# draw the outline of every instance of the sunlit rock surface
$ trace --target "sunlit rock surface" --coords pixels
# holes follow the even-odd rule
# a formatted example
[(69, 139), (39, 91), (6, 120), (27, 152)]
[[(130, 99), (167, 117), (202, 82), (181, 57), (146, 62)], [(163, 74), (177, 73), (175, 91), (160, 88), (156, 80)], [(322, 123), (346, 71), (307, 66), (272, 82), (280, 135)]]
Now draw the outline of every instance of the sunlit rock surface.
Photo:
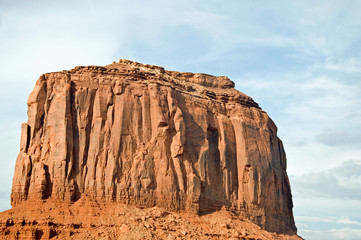
[(113, 204), (117, 203), (149, 208), (155, 206), (170, 210), (202, 215), (225, 209), (242, 218), (246, 218), (266, 230), (281, 233), (296, 233), (292, 210), (292, 198), (286, 170), (286, 158), (281, 140), (277, 136), (277, 127), (265, 112), (248, 96), (234, 89), (234, 84), (229, 78), (183, 72), (167, 71), (161, 67), (141, 64), (127, 60), (120, 60), (104, 67), (95, 66), (77, 67), (71, 70), (44, 74), (38, 80), (28, 100), (28, 122), (22, 125), (21, 145), (14, 173), (11, 203), (14, 208), (28, 202), (52, 202), (72, 204), (85, 197), (90, 201)]

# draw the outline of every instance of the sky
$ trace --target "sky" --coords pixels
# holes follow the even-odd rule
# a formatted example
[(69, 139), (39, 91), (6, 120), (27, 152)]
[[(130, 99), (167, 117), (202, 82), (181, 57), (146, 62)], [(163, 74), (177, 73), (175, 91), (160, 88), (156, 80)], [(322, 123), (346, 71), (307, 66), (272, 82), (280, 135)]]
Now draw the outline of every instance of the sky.
[(345, 0), (294, 1), (270, 0), (247, 1), (243, 0), (194, 0), (172, 1), (160, 0), (146, 1), (76, 0), (50, 1), (0, 0), (0, 153), (0, 212), (10, 208), (10, 194), (16, 156), (19, 152), (20, 124), (27, 121), (27, 98), (33, 88), (38, 77), (43, 73), (73, 68), (79, 65), (105, 65), (122, 58), (164, 67), (169, 70), (206, 73), (214, 75), (227, 76), (236, 83), (236, 89), (252, 97), (270, 116), (279, 128), (278, 134), (285, 146), (294, 204), (294, 213), (298, 234), (307, 239), (361, 239), (361, 19), (360, 15), (361, 1)]

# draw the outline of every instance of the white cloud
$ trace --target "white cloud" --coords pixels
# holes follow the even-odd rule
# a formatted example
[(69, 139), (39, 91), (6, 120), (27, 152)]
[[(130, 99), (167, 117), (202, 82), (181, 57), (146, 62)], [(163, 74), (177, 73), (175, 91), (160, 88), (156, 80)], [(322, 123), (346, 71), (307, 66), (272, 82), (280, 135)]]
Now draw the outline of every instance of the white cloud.
[(360, 146), (361, 144), (361, 132), (353, 131), (355, 132), (339, 131), (329, 130), (326, 132), (324, 132), (320, 134), (316, 135), (315, 139), (319, 142), (326, 145), (330, 146), (351, 145), (356, 145)]
[(294, 214), (296, 223), (298, 230), (298, 234), (307, 240), (330, 239), (329, 236), (333, 239), (343, 239), (347, 240), (350, 239), (351, 235), (342, 237), (339, 234), (338, 238), (331, 234), (336, 234), (336, 232), (342, 232), (345, 228), (350, 229), (350, 233), (355, 230), (358, 231), (361, 229), (361, 219), (359, 213), (361, 210), (361, 200), (348, 199), (318, 198), (312, 196), (300, 198), (300, 196), (294, 196), (294, 205), (295, 203)]
[(343, 228), (339, 229), (334, 229), (322, 231), (309, 230), (305, 230), (298, 233), (302, 236), (302, 237), (308, 240), (318, 240), (322, 239), (333, 240), (342, 240), (340, 239), (347, 240), (357, 240), (361, 239), (361, 229)]
[(296, 177), (292, 177), (293, 191), (294, 195), (298, 197), (305, 197), (309, 198), (316, 197), (332, 198), (345, 199), (352, 199), (361, 200), (361, 161), (349, 160), (351, 161), (344, 161), (340, 166), (323, 171), (316, 171), (304, 174), (300, 176)]
[(298, 221), (305, 222), (317, 222), (334, 223), (341, 224), (356, 225), (361, 226), (361, 222), (355, 221), (350, 220), (350, 218), (346, 216), (337, 217), (333, 216), (324, 218), (323, 217), (319, 217), (301, 216), (296, 216), (296, 218)]
[(351, 73), (360, 73), (361, 71), (361, 60), (359, 56), (357, 57), (359, 58), (354, 57), (345, 59), (338, 59), (337, 61), (330, 59), (332, 58), (327, 58), (324, 63), (322, 63), (316, 67), (322, 68), (326, 70), (338, 71), (342, 72)]

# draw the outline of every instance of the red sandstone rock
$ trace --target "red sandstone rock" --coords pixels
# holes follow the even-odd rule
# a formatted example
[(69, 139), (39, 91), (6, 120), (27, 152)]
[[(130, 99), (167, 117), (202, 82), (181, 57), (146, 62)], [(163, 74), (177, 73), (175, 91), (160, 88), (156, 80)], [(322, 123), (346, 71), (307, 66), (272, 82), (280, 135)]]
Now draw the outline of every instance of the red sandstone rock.
[(100, 203), (83, 197), (75, 203), (56, 203), (49, 201), (43, 203), (28, 201), (21, 203), (9, 210), (0, 214), (0, 239), (19, 239), (24, 240), (29, 239), (74, 239), (78, 240), (91, 239), (116, 239), (120, 240), (127, 239), (177, 239), (202, 240), (217, 239), (270, 240), (301, 240), (297, 235), (288, 235), (272, 233), (263, 230), (258, 226), (232, 212), (221, 210), (202, 216), (190, 213), (173, 212), (157, 207), (142, 209), (132, 206), (119, 203)]
[[(226, 77), (216, 77), (208, 75), (167, 71), (161, 67), (145, 65), (127, 60), (120, 61), (104, 67), (93, 66), (77, 67), (72, 70), (45, 74), (40, 77), (28, 100), (28, 122), (22, 125), (21, 146), (15, 169), (11, 199), (12, 206), (16, 207), (28, 202), (39, 202), (43, 201), (75, 204), (83, 197), (106, 204), (122, 203), (143, 207), (161, 207), (165, 209), (195, 213), (210, 213), (225, 208), (240, 217), (245, 217), (267, 231), (296, 234), (292, 210), (292, 201), (289, 182), (286, 172), (286, 158), (281, 140), (277, 136), (277, 127), (264, 111), (249, 97), (234, 89), (234, 83)], [(126, 225), (118, 225), (122, 232), (128, 229)]]

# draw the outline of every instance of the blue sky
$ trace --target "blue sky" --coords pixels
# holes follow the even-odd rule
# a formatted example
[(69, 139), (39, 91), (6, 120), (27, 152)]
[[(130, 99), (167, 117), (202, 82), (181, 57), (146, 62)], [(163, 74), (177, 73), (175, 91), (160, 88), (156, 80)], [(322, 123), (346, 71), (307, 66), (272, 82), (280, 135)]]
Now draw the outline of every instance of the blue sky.
[(306, 239), (361, 239), (361, 34), (360, 1), (345, 0), (295, 1), (196, 0), (172, 1), (159, 0), (149, 1), (102, 1), (96, 0), (80, 1), (24, 1), (0, 0), (0, 137), (1, 164), (0, 175), (0, 210), (8, 209), (14, 165), (19, 148), (20, 124), (27, 121), (26, 110), (26, 100), (37, 79), (42, 73), (72, 68), (78, 65), (105, 65), (121, 58), (162, 66), (170, 70), (197, 72), (229, 76), (236, 84), (236, 88), (254, 98), (276, 123), (287, 154), (288, 168), (294, 200), (294, 213), (299, 234)]

